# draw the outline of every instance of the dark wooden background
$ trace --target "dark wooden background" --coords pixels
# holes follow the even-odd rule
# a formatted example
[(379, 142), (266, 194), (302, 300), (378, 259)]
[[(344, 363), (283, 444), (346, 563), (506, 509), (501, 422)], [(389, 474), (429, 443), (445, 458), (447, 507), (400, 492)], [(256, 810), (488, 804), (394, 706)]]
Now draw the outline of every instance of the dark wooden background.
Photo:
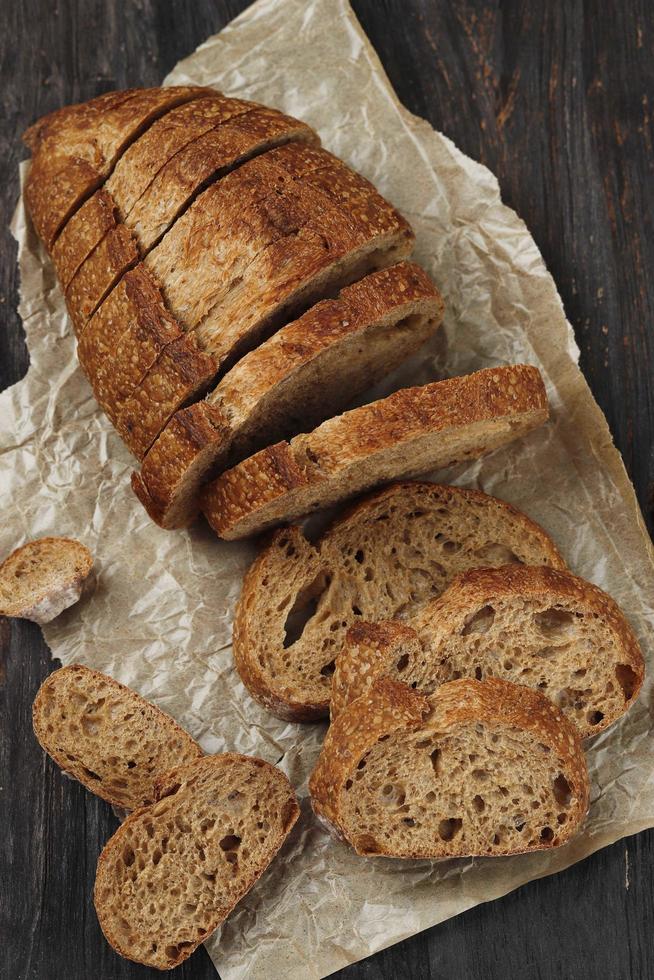
[[(649, 0), (512, 0), (354, 0), (354, 8), (404, 103), (497, 173), (505, 200), (526, 220), (557, 282), (582, 352), (581, 365), (624, 457), (651, 531), (654, 478), (654, 333), (652, 329), (654, 297), (654, 186), (651, 118), (654, 95), (654, 4)], [(38, 747), (31, 732), (30, 707), (38, 686), (53, 666), (38, 626), (0, 618), (1, 776), (0, 816), (2, 977), (12, 980), (124, 980), (161, 975), (119, 959), (104, 942), (90, 901), (97, 855), (117, 823), (106, 805), (60, 775)], [(482, 906), (340, 973), (344, 980), (563, 978), (654, 978), (654, 835), (653, 831), (614, 845), (559, 876), (533, 883), (490, 905)], [(3, 112), (0, 146), (1, 265), (0, 302), (0, 388), (18, 381), (27, 369), (29, 358), (16, 308), (18, 286), (14, 244), (6, 228), (17, 198), (17, 164), (24, 155), (19, 138), (27, 123), (58, 106), (126, 86), (158, 84), (171, 66), (248, 5), (238, 0), (5, 0), (0, 5), (0, 88)], [(175, 974), (178, 980), (216, 976), (202, 948)]]

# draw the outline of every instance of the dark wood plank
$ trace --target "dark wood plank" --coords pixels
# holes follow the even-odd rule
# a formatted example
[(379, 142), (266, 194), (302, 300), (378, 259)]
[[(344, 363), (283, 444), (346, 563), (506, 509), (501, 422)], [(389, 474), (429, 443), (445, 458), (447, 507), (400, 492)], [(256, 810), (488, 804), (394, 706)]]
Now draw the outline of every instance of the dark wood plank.
[[(582, 368), (607, 417), (652, 528), (654, 473), (654, 354), (651, 328), (654, 289), (647, 274), (654, 257), (651, 104), (654, 94), (652, 52), (654, 9), (643, 0), (608, 6), (595, 0), (546, 5), (536, 0), (500, 4), (491, 0), (354, 0), (355, 9), (404, 104), (452, 137), (462, 150), (487, 164), (498, 176), (505, 200), (527, 221), (556, 280), (582, 352)], [(37, 626), (0, 620), (0, 681), (2, 790), (0, 800), (2, 882), (0, 928), (4, 940), (2, 976), (75, 980), (96, 976), (113, 980), (162, 975), (119, 960), (104, 943), (89, 901), (97, 854), (117, 823), (106, 806), (60, 776), (31, 735), (30, 704), (52, 664)], [(16, 201), (20, 134), (31, 120), (57, 106), (126, 85), (156, 84), (175, 62), (248, 5), (240, 0), (59, 0), (27, 0), (0, 6), (0, 76), (3, 110), (0, 149), (1, 262), (0, 278), (0, 387), (16, 382), (26, 372), (28, 357), (16, 309), (17, 283), (14, 246), (6, 227)], [(533, 883), (492, 905), (482, 906), (338, 974), (344, 978), (406, 978), (605, 977), (616, 980), (654, 976), (654, 955), (649, 938), (654, 919), (652, 879), (654, 833), (647, 833), (610, 847), (561, 875)], [(215, 975), (202, 949), (174, 975), (199, 979)]]

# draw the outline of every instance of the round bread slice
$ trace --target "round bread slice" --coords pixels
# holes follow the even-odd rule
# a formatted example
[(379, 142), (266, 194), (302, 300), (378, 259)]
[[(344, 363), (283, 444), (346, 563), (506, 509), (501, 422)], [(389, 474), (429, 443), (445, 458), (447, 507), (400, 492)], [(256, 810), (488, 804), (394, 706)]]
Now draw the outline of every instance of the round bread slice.
[(88, 790), (110, 803), (126, 810), (133, 810), (154, 801), (156, 780), (173, 767), (196, 760), (204, 755), (199, 745), (168, 715), (125, 686), (102, 673), (78, 664), (62, 668), (52, 673), (41, 686), (33, 705), (33, 723), (36, 736), (42, 747), (65, 773), (81, 782)]
[(427, 604), (409, 622), (359, 623), (352, 625), (337, 661), (332, 684), (331, 715), (334, 719), (347, 703), (359, 697), (380, 676), (390, 676), (427, 694), (442, 684), (461, 677), (481, 679), (495, 677), (532, 687), (553, 700), (576, 728), (581, 738), (587, 738), (607, 728), (627, 711), (639, 693), (644, 677), (644, 661), (634, 632), (614, 600), (596, 586), (563, 570), (512, 565), (494, 569), (476, 569), (457, 578), (441, 597)]
[(579, 828), (588, 808), (589, 784), (584, 752), (575, 729), (550, 701), (535, 691), (495, 679), (482, 682), (464, 679), (447, 683), (428, 696), (384, 677), (339, 715), (329, 729), (309, 785), (313, 807), (329, 828), (350, 843), (358, 854), (408, 858), (447, 858), (467, 856), (498, 856), (552, 848), (570, 841)]
[(203, 512), (218, 534), (225, 539), (242, 538), (352, 496), (365, 489), (387, 481), (450, 466), (465, 459), (476, 458), (510, 442), (547, 421), (548, 402), (540, 372), (533, 366), (516, 365), (482, 370), (473, 374), (398, 391), (384, 399), (352, 410), (327, 421), (308, 434), (300, 434), (289, 442), (280, 442), (248, 458), (208, 485), (202, 496)]
[(478, 491), (420, 482), (395, 484), (366, 497), (332, 525), (314, 545), (295, 526), (277, 531), (247, 573), (235, 617), (233, 653), (238, 671), (250, 694), (279, 717), (299, 721), (315, 720), (328, 715), (332, 674), (348, 628), (358, 620), (374, 621), (413, 615), (423, 603), (441, 594), (456, 576), (474, 567), (517, 563), (565, 568), (565, 564), (552, 540), (539, 526), (509, 504)]
[(82, 595), (94, 583), (93, 568), (93, 558), (89, 550), (77, 540), (58, 537), (47, 537), (29, 542), (11, 553), (0, 566), (0, 615), (26, 619), (42, 624), (49, 622), (58, 616), (62, 611), (76, 603)]
[(235, 754), (219, 754), (169, 772), (158, 787), (159, 802), (133, 813), (110, 839), (99, 858), (94, 893), (95, 906), (103, 933), (114, 949), (124, 957), (162, 970), (173, 968), (187, 958), (216, 929), (267, 868), (298, 818), (299, 808), (294, 792), (284, 773), (262, 760)]

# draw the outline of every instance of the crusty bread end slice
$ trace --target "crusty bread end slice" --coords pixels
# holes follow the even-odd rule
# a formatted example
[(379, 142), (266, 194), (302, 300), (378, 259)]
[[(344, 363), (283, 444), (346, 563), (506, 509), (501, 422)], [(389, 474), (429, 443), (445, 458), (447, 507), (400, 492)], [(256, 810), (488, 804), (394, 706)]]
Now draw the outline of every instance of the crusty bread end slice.
[(395, 392), (387, 398), (350, 411), (327, 421), (312, 432), (264, 449), (223, 474), (203, 491), (202, 509), (219, 536), (228, 539), (241, 538), (337, 502), (379, 483), (453, 465), (458, 461), (481, 456), (517, 438), (548, 420), (548, 402), (539, 369), (525, 364), (482, 370), (470, 375)]
[(431, 695), (424, 695), (384, 677), (339, 715), (329, 729), (309, 785), (314, 809), (330, 829), (350, 843), (358, 854), (408, 858), (439, 858), (507, 855), (555, 847), (569, 841), (578, 830), (587, 812), (589, 791), (587, 767), (581, 743), (574, 728), (551, 702), (535, 691), (500, 680), (457, 680), (444, 685)]
[(93, 899), (100, 924), (107, 941), (124, 957), (162, 970), (173, 968), (187, 958), (215, 930), (268, 867), (298, 818), (299, 807), (291, 785), (280, 770), (258, 758), (222, 753), (173, 770), (162, 779), (158, 788), (159, 802), (133, 813), (110, 839), (99, 858)]
[(347, 704), (361, 695), (380, 676), (390, 676), (426, 693), (451, 680), (463, 677), (481, 679), (496, 677), (534, 688), (555, 702), (584, 739), (599, 733), (625, 713), (638, 695), (644, 677), (644, 663), (636, 637), (617, 604), (599, 588), (566, 571), (551, 568), (511, 565), (493, 569), (474, 569), (457, 578), (441, 597), (428, 603), (406, 622), (356, 623), (349, 630), (332, 679), (331, 715), (334, 719)]
[(252, 696), (279, 717), (305, 722), (328, 714), (332, 674), (348, 628), (358, 620), (379, 620), (414, 615), (423, 604), (442, 593), (456, 576), (472, 568), (517, 563), (565, 568), (563, 560), (545, 531), (507, 503), (477, 491), (426, 483), (399, 483), (367, 496), (338, 520), (312, 545), (296, 526), (278, 530), (247, 572), (235, 617), (233, 651), (238, 672)]
[(28, 619), (40, 624), (49, 622), (80, 599), (84, 591), (88, 590), (94, 583), (92, 555), (86, 547), (76, 540), (66, 538), (48, 537), (29, 542), (11, 553), (0, 566), (0, 615)]
[(35, 733), (41, 745), (66, 774), (78, 780), (91, 792), (112, 804), (130, 811), (155, 801), (155, 780), (174, 767), (202, 757), (201, 748), (173, 719), (130, 689), (102, 673), (77, 664), (62, 668), (51, 674), (41, 686), (33, 704), (33, 721)]

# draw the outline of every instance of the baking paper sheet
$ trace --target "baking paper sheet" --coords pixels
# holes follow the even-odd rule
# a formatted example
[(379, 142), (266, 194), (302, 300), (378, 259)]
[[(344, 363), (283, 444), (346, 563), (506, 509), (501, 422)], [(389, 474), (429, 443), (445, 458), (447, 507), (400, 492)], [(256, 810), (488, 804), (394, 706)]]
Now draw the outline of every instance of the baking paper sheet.
[[(358, 858), (318, 828), (304, 798), (303, 817), (280, 857), (207, 946), (223, 980), (309, 980), (321, 977), (483, 901), (493, 899), (531, 879), (558, 871), (617, 839), (654, 825), (654, 743), (652, 729), (652, 552), (630, 484), (603, 417), (577, 367), (578, 351), (554, 284), (524, 223), (502, 203), (495, 177), (399, 104), (346, 0), (261, 0), (176, 67), (166, 82), (211, 84), (231, 95), (263, 101), (306, 120), (318, 129), (325, 145), (371, 179), (411, 219), (417, 233), (417, 258), (426, 266), (446, 297), (447, 311), (444, 334), (377, 391), (508, 362), (537, 363), (546, 380), (554, 414), (550, 425), (487, 459), (446, 475), (452, 482), (481, 488), (516, 504), (551, 531), (573, 570), (612, 592), (637, 631), (648, 661), (648, 675), (639, 701), (624, 720), (598, 738), (590, 751), (592, 806), (583, 833), (563, 850), (505, 859), (430, 863)], [(71, 535), (85, 541), (97, 558), (99, 577), (95, 593), (44, 629), (53, 654), (64, 663), (82, 662), (110, 673), (171, 713), (211, 752), (227, 749), (256, 754), (281, 765), (303, 797), (324, 729), (279, 722), (250, 699), (234, 672), (230, 651), (232, 615), (242, 576), (255, 551), (251, 544), (219, 542), (204, 524), (186, 532), (164, 532), (151, 523), (129, 489), (131, 457), (98, 409), (74, 357), (74, 338), (54, 274), (19, 205), (14, 220), (22, 277), (21, 305), (32, 362), (26, 378), (1, 396), (0, 486), (2, 494), (1, 556), (28, 539), (49, 534)]]

